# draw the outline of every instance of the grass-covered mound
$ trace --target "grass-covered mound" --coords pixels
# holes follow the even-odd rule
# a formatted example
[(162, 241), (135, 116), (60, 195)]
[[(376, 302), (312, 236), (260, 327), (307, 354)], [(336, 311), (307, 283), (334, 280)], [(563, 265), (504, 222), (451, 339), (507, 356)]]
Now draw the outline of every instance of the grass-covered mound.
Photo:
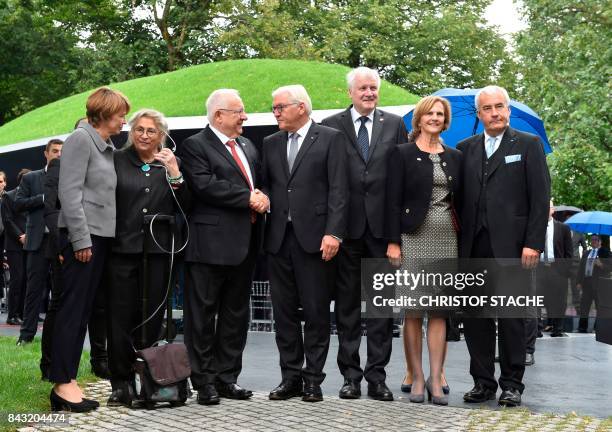
[[(346, 88), (345, 77), (350, 68), (344, 66), (317, 62), (290, 60), (235, 60), (199, 65), (168, 73), (112, 84), (112, 88), (122, 91), (132, 102), (132, 112), (144, 107), (157, 109), (170, 117), (203, 115), (205, 98), (216, 88), (234, 88), (240, 91), (247, 113), (270, 111), (272, 91), (279, 86), (298, 83), (305, 86), (311, 97), (314, 109), (325, 109), (342, 108), (349, 104)], [(34, 110), (0, 127), (0, 146), (70, 132), (76, 120), (85, 115), (85, 101), (91, 90), (52, 103)], [(383, 82), (380, 93), (380, 106), (414, 104), (419, 98), (399, 87)]]

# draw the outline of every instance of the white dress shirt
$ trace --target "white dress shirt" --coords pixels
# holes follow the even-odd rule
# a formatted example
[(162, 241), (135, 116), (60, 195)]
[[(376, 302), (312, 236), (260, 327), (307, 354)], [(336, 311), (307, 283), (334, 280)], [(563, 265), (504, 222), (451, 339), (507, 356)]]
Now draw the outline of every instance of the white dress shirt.
[[(299, 136), (297, 142), (298, 140), (298, 153), (307, 133), (310, 128), (312, 124), (312, 120), (310, 119), (309, 119), (306, 124), (296, 131), (297, 132)], [(290, 143), (291, 141), (292, 132), (288, 132), (287, 149), (287, 158), (289, 158)]]
[[(355, 135), (358, 136), (360, 125), (361, 127), (361, 122), (360, 118), (363, 116), (359, 113), (358, 113), (354, 107), (351, 107), (350, 111), (355, 131)], [(368, 133), (368, 144), (371, 145), (372, 133), (373, 124), (374, 120), (374, 109), (371, 113), (366, 116), (370, 120), (365, 123), (366, 129)]]
[(544, 251), (540, 254), (540, 260), (546, 263), (550, 263), (555, 261), (554, 250), (554, 221), (551, 217), (548, 222), (546, 233), (546, 240), (545, 247)]
[(230, 154), (233, 157), (231, 150), (227, 142), (231, 140), (235, 140), (237, 144), (235, 147), (238, 155), (246, 171), (250, 185), (254, 188), (254, 184), (249, 164), (245, 154), (242, 148), (242, 144), (240, 143), (238, 139), (229, 138), (217, 129), (210, 125), (211, 129), (224, 145), (226, 149)]
[(491, 156), (496, 152), (500, 145), (505, 131), (501, 133), (501, 134), (494, 137), (490, 135), (489, 136), (485, 130), (484, 134), (485, 138), (484, 140), (485, 152), (486, 150), (486, 146), (488, 141), (490, 137), (494, 138), (495, 138), (495, 142), (493, 150)]

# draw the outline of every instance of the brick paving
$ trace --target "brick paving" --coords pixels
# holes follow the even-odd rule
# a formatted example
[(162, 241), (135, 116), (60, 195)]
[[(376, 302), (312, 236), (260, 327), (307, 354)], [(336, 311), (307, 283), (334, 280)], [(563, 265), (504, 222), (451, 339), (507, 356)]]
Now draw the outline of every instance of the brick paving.
[(184, 406), (172, 408), (161, 407), (155, 410), (106, 407), (105, 403), (110, 393), (109, 381), (100, 381), (87, 386), (86, 391), (88, 396), (101, 402), (101, 407), (93, 412), (81, 414), (71, 414), (69, 424), (51, 425), (35, 425), (19, 429), (23, 432), (38, 431), (132, 431), (136, 432), (223, 431), (247, 432), (254, 431), (315, 431), (319, 432), (332, 431), (498, 431), (592, 431), (597, 432), (612, 431), (612, 421), (583, 416), (570, 415), (536, 414), (524, 409), (504, 409), (500, 410), (442, 407), (429, 404), (410, 404), (405, 399), (392, 402), (380, 402), (363, 397), (358, 400), (345, 400), (326, 395), (324, 401), (319, 403), (306, 403), (297, 398), (286, 401), (269, 401), (265, 392), (255, 392), (253, 398), (247, 401), (224, 399), (217, 406), (200, 406), (193, 396)]

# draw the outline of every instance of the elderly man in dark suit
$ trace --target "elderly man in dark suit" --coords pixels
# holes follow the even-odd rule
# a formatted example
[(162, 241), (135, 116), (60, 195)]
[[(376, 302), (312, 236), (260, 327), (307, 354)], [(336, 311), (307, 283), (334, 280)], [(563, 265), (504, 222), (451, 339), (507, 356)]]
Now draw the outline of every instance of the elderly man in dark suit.
[(263, 215), (269, 205), (268, 197), (257, 189), (260, 183), (260, 163), (257, 150), (251, 141), (241, 136), (243, 122), (248, 119), (237, 90), (221, 89), (213, 92), (206, 102), (209, 125), (202, 131), (186, 139), (182, 144), (181, 153), (185, 177), (194, 195), (193, 208), (189, 218), (190, 238), (186, 251), (185, 328), (185, 341), (190, 357), (192, 370), (191, 381), (198, 393), (197, 402), (206, 405), (219, 403), (219, 396), (235, 399), (249, 399), (253, 393), (236, 384), (242, 366), (242, 355), (246, 342), (249, 317), (249, 300), (252, 277), (263, 226)]
[[(23, 317), (24, 303), (26, 288), (26, 267), (27, 255), (23, 249), (26, 238), (26, 219), (24, 215), (16, 211), (14, 202), (19, 186), (14, 189), (7, 192), (3, 195), (1, 207), (2, 219), (5, 227), (4, 242), (3, 246), (5, 250), (10, 272), (10, 280), (8, 298), (8, 311), (7, 324), (12, 325), (21, 325)], [(29, 172), (29, 169), (21, 169), (18, 174), (17, 180), (19, 185), (23, 176)]]
[(48, 231), (45, 226), (44, 215), (44, 200), (43, 187), (47, 166), (51, 160), (60, 157), (63, 141), (56, 139), (52, 139), (46, 145), (44, 153), (46, 161), (45, 168), (27, 173), (22, 179), (15, 200), (15, 207), (18, 212), (23, 212), (27, 213), (26, 224), (26, 241), (24, 245), (24, 250), (27, 254), (26, 270), (27, 274), (27, 284), (24, 308), (24, 317), (17, 345), (20, 345), (31, 342), (36, 333), (38, 323), (39, 313), (44, 295), (50, 268), (50, 263), (46, 256), (46, 250), (48, 238)]
[(339, 346), (337, 360), (340, 371), (344, 377), (344, 384), (340, 390), (339, 397), (349, 399), (358, 398), (361, 394), (360, 383), (364, 375), (368, 383), (368, 394), (375, 399), (388, 401), (393, 400), (393, 395), (385, 383), (386, 376), (385, 368), (390, 358), (392, 343), (392, 318), (368, 318), (366, 322), (367, 328), (367, 360), (364, 371), (360, 366), (359, 350), (361, 339), (361, 288), (360, 279), (362, 258), (385, 258), (387, 245), (384, 235), (384, 219), (386, 170), (387, 156), (395, 145), (407, 141), (407, 132), (402, 119), (398, 116), (377, 109), (380, 80), (378, 71), (364, 67), (358, 67), (347, 74), (348, 92), (353, 104), (344, 111), (322, 120), (322, 124), (341, 131), (349, 143), (347, 154), (350, 193), (348, 207), (347, 233), (338, 252), (335, 287), (335, 315), (338, 332)]
[[(318, 125), (310, 119), (312, 108), (310, 98), (302, 85), (291, 85), (279, 88), (272, 93), (273, 101), (272, 109), (281, 130), (264, 139), (264, 191), (270, 195), (271, 209), (266, 226), (265, 250), (269, 255), (269, 269), (273, 310), (276, 323), (276, 342), (279, 350), (282, 381), (269, 395), (269, 399), (280, 400), (302, 395), (303, 401), (314, 402), (323, 400), (320, 386), (325, 376), (323, 369), (329, 347), (330, 319), (329, 307), (331, 294), (329, 275), (330, 266), (345, 235), (348, 198), (346, 163), (347, 142), (344, 135), (335, 129)], [(298, 307), (303, 308), (304, 330), (303, 340)]]
[[(489, 85), (478, 92), (475, 99), (479, 120), (483, 123), (485, 131), (460, 142), (457, 148), (463, 152), (463, 187), (460, 216), (461, 224), (460, 256), (466, 258), (502, 259), (507, 258), (520, 259), (524, 267), (531, 268), (538, 264), (540, 253), (544, 251), (550, 194), (550, 179), (541, 141), (536, 136), (518, 131), (509, 126), (510, 113), (509, 96), (504, 88)], [(494, 375), (496, 328), (494, 318), (472, 318), (464, 320), (465, 336), (471, 358), (470, 371), (475, 383), (474, 388), (464, 395), (465, 402), (482, 402), (495, 398), (498, 384)], [(524, 385), (522, 381), (525, 367), (525, 318), (499, 318), (497, 329), (499, 343), (501, 375), (499, 381), (502, 392), (499, 399), (500, 406), (520, 406)], [(522, 279), (515, 273), (511, 283), (518, 289), (525, 289), (528, 285), (527, 276)], [(509, 280), (499, 276), (494, 282), (498, 285)], [(502, 265), (494, 273), (506, 271)]]
[(598, 235), (592, 235), (590, 239), (591, 248), (589, 251), (585, 251), (582, 258), (578, 269), (577, 280), (577, 288), (581, 291), (580, 314), (578, 332), (585, 333), (588, 331), (588, 321), (589, 313), (592, 303), (595, 302), (596, 308), (598, 301), (596, 291), (596, 282), (599, 277), (603, 275), (609, 266), (610, 250), (602, 246), (601, 239)]

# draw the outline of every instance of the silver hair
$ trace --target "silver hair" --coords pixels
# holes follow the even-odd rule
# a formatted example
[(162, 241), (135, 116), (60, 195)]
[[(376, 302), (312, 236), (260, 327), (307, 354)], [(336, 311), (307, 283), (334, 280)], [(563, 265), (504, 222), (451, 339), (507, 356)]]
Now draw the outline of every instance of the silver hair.
[(237, 98), (241, 100), (238, 90), (232, 89), (217, 89), (210, 94), (206, 101), (206, 106), (207, 118), (210, 124), (213, 124), (214, 116), (216, 112), (220, 109), (225, 108), (227, 101), (231, 98)]
[(381, 80), (380, 76), (377, 70), (366, 67), (361, 66), (351, 70), (346, 76), (347, 86), (348, 84), (348, 89), (352, 89), (355, 80), (357, 76), (362, 75), (375, 80), (379, 89)]
[(302, 85), (297, 84), (295, 85), (291, 85), (283, 86), (278, 88), (271, 93), (273, 98), (283, 93), (287, 93), (293, 102), (303, 102), (308, 115), (310, 115), (312, 111), (312, 105), (311, 100), (306, 90)]
[(156, 128), (160, 130), (162, 134), (160, 145), (163, 147), (165, 143), (168, 132), (168, 124), (166, 120), (164, 115), (160, 112), (152, 109), (145, 108), (140, 110), (133, 114), (128, 122), (130, 129), (128, 135), (128, 139), (125, 146), (128, 147), (133, 145), (133, 141), (132, 136), (134, 128), (141, 118), (149, 118), (155, 122)]
[(510, 98), (507, 91), (502, 87), (494, 85), (490, 85), (479, 89), (475, 96), (475, 105), (478, 112), (480, 108), (479, 99), (481, 94), (487, 94), (489, 95), (497, 93), (502, 93), (505, 99), (507, 107), (510, 105)]

